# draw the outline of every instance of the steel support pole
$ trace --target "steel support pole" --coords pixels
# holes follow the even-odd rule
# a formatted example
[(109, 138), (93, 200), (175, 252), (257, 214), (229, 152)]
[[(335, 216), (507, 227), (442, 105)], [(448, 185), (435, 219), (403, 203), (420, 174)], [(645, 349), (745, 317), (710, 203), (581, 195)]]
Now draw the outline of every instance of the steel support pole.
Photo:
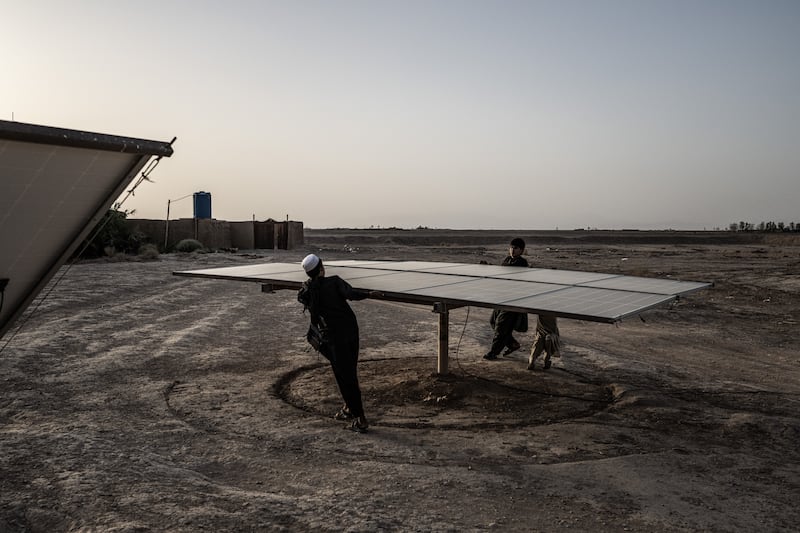
[(446, 304), (438, 303), (434, 307), (434, 312), (438, 313), (439, 317), (438, 326), (438, 349), (437, 372), (440, 375), (448, 374), (448, 367), (449, 359), (448, 355), (449, 343), (449, 311)]

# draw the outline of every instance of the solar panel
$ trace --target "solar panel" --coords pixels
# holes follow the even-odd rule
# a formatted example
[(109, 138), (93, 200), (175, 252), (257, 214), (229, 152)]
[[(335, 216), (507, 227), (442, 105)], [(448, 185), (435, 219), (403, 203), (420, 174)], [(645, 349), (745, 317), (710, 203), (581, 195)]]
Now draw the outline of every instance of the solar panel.
[[(449, 308), (468, 305), (610, 323), (672, 301), (680, 294), (711, 286), (710, 283), (687, 282), (575, 271), (564, 271), (488, 265), (410, 261), (403, 262), (346, 260), (325, 262), (326, 275), (337, 275), (349, 282), (354, 288), (379, 292), (376, 298), (420, 304), (433, 304), (439, 318), (437, 373), (448, 373), (449, 325)], [(264, 282), (265, 287), (297, 289), (307, 278), (299, 263), (258, 265), (175, 272), (174, 275)]]
[(502, 276), (508, 276), (513, 275), (514, 271), (524, 271), (529, 269), (522, 267), (516, 267), (496, 265), (476, 264), (445, 264), (447, 265), (436, 267), (429, 267), (422, 270), (445, 274), (462, 275), (479, 277)]
[(423, 261), (377, 261), (359, 262), (355, 261), (349, 262), (337, 261), (325, 262), (326, 265), (350, 266), (356, 268), (363, 267), (384, 269), (387, 270), (413, 271), (422, 271), (449, 267), (460, 266), (460, 263), (450, 263)]
[(278, 263), (269, 263), (265, 264), (260, 264), (231, 267), (226, 267), (187, 271), (183, 272), (182, 275), (219, 279), (240, 280), (259, 281), (267, 279), (278, 279), (284, 276), (290, 280), (296, 279), (301, 282), (308, 277), (303, 272), (296, 264)]
[[(437, 302), (453, 306), (472, 305), (611, 323), (674, 300), (678, 295), (711, 286), (709, 283), (689, 282), (576, 271), (537, 269), (491, 265), (429, 262), (423, 261), (348, 261), (326, 261), (326, 275), (337, 275), (348, 281), (354, 288), (385, 293), (387, 298), (418, 303)], [(177, 272), (176, 275), (277, 283), (279, 287), (296, 288), (307, 278), (299, 264), (268, 264)]]
[(708, 283), (678, 281), (658, 278), (650, 278), (591, 272), (506, 266), (496, 265), (448, 263), (414, 261), (402, 262), (374, 261), (352, 261), (337, 261), (325, 263), (356, 268), (366, 268), (392, 270), (407, 270), (478, 277), (490, 277), (504, 279), (567, 285), (575, 285), (668, 295), (684, 294), (708, 287)]
[(533, 295), (542, 294), (562, 289), (562, 286), (551, 284), (543, 284), (509, 280), (485, 279), (463, 278), (467, 281), (445, 285), (409, 290), (408, 293), (429, 296), (435, 298), (443, 298), (449, 301), (461, 303), (478, 303), (487, 304), (493, 302), (500, 304), (507, 304), (520, 298), (520, 294)]
[(5, 121), (0, 121), (0, 251), (0, 279), (8, 279), (0, 312), (0, 336), (2, 336), (102, 218), (110, 207), (153, 156), (170, 156), (173, 152), (170, 143), (166, 143)]
[(672, 295), (661, 295), (627, 291), (587, 287), (576, 287), (572, 286), (550, 293), (525, 297), (509, 302), (509, 305), (538, 314), (547, 314), (561, 317), (606, 322), (616, 322), (626, 317), (641, 313), (646, 310), (670, 302), (676, 298)]
[(545, 283), (553, 283), (565, 285), (577, 285), (589, 282), (605, 279), (616, 276), (611, 274), (565, 270), (543, 269), (522, 269), (518, 272), (500, 273), (497, 277), (522, 280)]
[(626, 276), (618, 276), (584, 283), (584, 286), (620, 290), (642, 292), (667, 295), (672, 294), (677, 295), (689, 293), (706, 287), (708, 284), (701, 283), (670, 280), (655, 278), (649, 278)]
[(351, 280), (376, 276), (384, 276), (391, 275), (394, 273), (382, 269), (360, 268), (356, 269), (352, 268), (344, 268), (336, 266), (325, 266), (326, 275), (338, 275), (343, 278), (346, 277)]
[(350, 281), (346, 276), (346, 271), (344, 275), (340, 274), (340, 277), (349, 281), (355, 288), (393, 293), (411, 293), (411, 291), (422, 289), (431, 289), (436, 287), (465, 282), (465, 279), (455, 276), (447, 276), (423, 272), (401, 272), (385, 273), (385, 275), (354, 279)]

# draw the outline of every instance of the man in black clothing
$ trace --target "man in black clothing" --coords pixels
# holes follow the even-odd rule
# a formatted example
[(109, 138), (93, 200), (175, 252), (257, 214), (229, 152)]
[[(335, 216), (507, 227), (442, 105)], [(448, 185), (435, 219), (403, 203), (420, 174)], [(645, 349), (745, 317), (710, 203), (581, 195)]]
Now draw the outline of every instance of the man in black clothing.
[[(490, 322), (494, 330), (493, 340), (490, 350), (483, 358), (489, 360), (495, 360), (505, 347), (504, 355), (508, 355), (520, 348), (520, 344), (513, 336), (513, 331), (527, 332), (527, 314), (494, 309)], [(525, 241), (520, 238), (513, 238), (510, 244), (509, 255), (502, 263), (503, 266), (528, 267), (528, 262), (521, 256), (525, 249)]]
[(359, 345), (359, 331), (356, 317), (346, 300), (362, 300), (368, 297), (369, 293), (354, 289), (345, 281), (338, 276), (325, 277), (325, 271), (321, 259), (313, 254), (308, 254), (301, 264), (309, 277), (298, 292), (298, 301), (311, 311), (311, 321), (326, 332), (328, 340), (320, 351), (330, 361), (333, 372), (345, 405), (333, 418), (352, 421), (351, 430), (365, 432), (369, 426), (364, 411), (357, 373)]

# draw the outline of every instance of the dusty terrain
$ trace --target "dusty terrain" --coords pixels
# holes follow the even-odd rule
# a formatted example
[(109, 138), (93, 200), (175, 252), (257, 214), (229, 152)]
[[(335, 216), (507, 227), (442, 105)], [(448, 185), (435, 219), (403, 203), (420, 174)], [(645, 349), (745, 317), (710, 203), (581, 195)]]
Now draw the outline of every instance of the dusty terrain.
[[(257, 284), (173, 277), (172, 271), (249, 263), (298, 261), (311, 250), (329, 259), (411, 259), (497, 263), (503, 259), (511, 232), (309, 231), (302, 250), (215, 254), (162, 255), (158, 261), (82, 262), (62, 271), (63, 277), (20, 328), (0, 340), (0, 531), (525, 531), (797, 531), (800, 518), (800, 356), (797, 327), (800, 316), (800, 242), (785, 239), (739, 241), (729, 235), (599, 234), (579, 239), (567, 232), (526, 235), (529, 262), (541, 266), (715, 282), (715, 287), (617, 325), (562, 320), (564, 352), (549, 371), (526, 371), (525, 350), (494, 362), (482, 360), (490, 339), (489, 309), (463, 308), (450, 312), (451, 374), (436, 376), (436, 315), (427, 307), (369, 300), (352, 304), (362, 325), (361, 380), (372, 431), (356, 435), (330, 417), (341, 404), (328, 366), (306, 346), (303, 336), (307, 323), (293, 292), (261, 293)], [(532, 334), (517, 335), (528, 349)]]

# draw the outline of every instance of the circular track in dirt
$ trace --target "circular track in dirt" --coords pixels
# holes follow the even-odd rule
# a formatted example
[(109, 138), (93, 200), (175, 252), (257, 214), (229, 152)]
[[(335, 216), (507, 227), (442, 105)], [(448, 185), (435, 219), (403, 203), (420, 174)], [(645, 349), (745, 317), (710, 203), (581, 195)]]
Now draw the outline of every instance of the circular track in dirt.
[[(540, 368), (529, 372), (520, 361), (506, 360), (472, 363), (451, 368), (448, 374), (440, 375), (435, 372), (435, 361), (428, 357), (394, 359), (366, 359), (359, 362), (359, 376), (366, 413), (373, 425), (399, 427), (426, 427), (442, 429), (511, 428), (548, 424), (591, 415), (606, 408), (613, 400), (611, 389), (607, 385), (588, 382), (555, 367), (545, 371)], [(301, 367), (286, 374), (275, 384), (275, 393), (286, 402), (304, 411), (328, 417), (341, 407), (342, 402), (329, 365), (325, 362)]]

